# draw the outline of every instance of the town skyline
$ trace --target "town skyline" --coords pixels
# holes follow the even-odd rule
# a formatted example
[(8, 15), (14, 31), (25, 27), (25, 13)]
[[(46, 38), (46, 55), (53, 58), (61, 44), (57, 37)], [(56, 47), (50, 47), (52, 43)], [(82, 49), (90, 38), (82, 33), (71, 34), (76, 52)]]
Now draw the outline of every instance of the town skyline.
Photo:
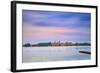
[(82, 43), (76, 42), (75, 43), (66, 41), (67, 42), (56, 41), (58, 42), (55, 41), (53, 42), (40, 42), (35, 44), (31, 43), (27, 43), (23, 44), (23, 47), (28, 47), (32, 46), (30, 47), (41, 46), (90, 46), (91, 44), (86, 42)]

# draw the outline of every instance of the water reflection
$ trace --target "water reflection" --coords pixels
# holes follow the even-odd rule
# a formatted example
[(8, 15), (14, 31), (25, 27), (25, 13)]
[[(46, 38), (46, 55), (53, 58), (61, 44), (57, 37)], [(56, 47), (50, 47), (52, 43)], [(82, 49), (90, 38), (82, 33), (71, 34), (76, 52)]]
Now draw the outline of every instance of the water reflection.
[(79, 53), (80, 50), (85, 51), (91, 51), (90, 46), (66, 46), (68, 47), (64, 46), (63, 47), (62, 46), (58, 47), (30, 47), (26, 48), (28, 47), (23, 47), (23, 60), (22, 58), (23, 62), (39, 62), (52, 61), (56, 61), (71, 60), (84, 60), (91, 59), (91, 55), (86, 54), (82, 53)]

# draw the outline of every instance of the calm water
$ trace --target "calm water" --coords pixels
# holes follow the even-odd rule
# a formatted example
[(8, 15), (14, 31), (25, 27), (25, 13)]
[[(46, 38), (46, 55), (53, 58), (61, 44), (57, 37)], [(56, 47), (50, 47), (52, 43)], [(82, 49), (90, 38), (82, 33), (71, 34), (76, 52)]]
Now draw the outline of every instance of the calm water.
[(70, 60), (86, 60), (91, 59), (91, 55), (80, 53), (78, 52), (81, 51), (91, 51), (90, 46), (66, 46), (68, 47), (64, 46), (63, 47), (61, 46), (59, 47), (23, 47), (23, 60), (22, 58), (23, 62), (41, 62), (45, 61), (43, 62), (48, 61), (55, 61)]

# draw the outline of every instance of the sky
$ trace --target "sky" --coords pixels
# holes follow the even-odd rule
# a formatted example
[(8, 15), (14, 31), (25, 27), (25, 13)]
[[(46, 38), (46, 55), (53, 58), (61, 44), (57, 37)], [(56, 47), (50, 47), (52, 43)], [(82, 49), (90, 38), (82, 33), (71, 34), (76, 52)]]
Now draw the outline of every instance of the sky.
[(78, 42), (83, 43), (85, 42), (90, 43), (91, 41), (91, 32), (90, 34), (91, 30), (91, 14), (89, 13), (85, 13), (69, 12), (53, 11), (47, 11), (31, 10), (22, 10), (22, 21), (23, 29), (22, 33), (23, 37), (23, 44), (26, 43), (32, 43), (49, 42), (55, 42), (59, 41), (64, 42)]

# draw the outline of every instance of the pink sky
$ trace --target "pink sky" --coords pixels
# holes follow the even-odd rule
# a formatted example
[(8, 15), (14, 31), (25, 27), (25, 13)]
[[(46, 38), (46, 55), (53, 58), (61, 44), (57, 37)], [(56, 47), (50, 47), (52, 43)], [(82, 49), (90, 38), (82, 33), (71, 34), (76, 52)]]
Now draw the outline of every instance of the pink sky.
[[(29, 25), (25, 25), (23, 26), (23, 35), (24, 37), (23, 38), (32, 38), (32, 39), (40, 39), (41, 38), (41, 39), (47, 39), (47, 38), (50, 39), (50, 38), (66, 38), (66, 39), (71, 39), (71, 38), (79, 38), (80, 36), (79, 35), (71, 34), (70, 35), (65, 35), (65, 32), (67, 34), (67, 33), (78, 33), (78, 34), (85, 34), (83, 37), (84, 37), (85, 35), (90, 33), (84, 30), (84, 31), (80, 31), (80, 29), (70, 29), (70, 28), (64, 28), (64, 27), (43, 27), (43, 26), (36, 26), (36, 25), (31, 25), (30, 23)], [(63, 34), (64, 33), (64, 34)], [(82, 36), (81, 37), (82, 37)]]

